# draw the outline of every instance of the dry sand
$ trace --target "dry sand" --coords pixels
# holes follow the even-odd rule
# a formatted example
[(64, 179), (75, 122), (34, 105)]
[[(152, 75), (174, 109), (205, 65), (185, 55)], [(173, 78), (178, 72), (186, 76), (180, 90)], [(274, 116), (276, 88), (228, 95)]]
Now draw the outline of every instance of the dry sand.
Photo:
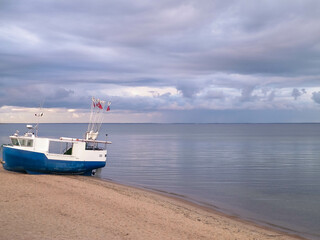
[(147, 191), (100, 180), (92, 177), (47, 175), (31, 175), (9, 172), (0, 167), (0, 239), (96, 239), (201, 239), (233, 240), (266, 239), (299, 239), (291, 236), (264, 228), (226, 216), (212, 210), (208, 210), (170, 197)]

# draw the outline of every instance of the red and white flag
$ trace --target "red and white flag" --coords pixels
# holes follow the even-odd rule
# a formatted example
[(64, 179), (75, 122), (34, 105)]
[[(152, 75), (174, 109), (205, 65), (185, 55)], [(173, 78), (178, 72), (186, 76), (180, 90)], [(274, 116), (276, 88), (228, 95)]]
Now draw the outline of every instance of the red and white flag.
[(110, 111), (110, 107), (111, 103), (109, 100), (108, 105), (106, 111)]
[(96, 104), (96, 105), (99, 109), (103, 109), (103, 108), (99, 100), (98, 101)]

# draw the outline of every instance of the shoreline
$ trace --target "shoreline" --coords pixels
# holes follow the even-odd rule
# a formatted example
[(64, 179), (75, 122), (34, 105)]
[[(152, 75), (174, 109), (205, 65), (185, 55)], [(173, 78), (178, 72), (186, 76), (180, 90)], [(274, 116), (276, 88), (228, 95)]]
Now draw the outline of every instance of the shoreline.
[[(132, 188), (156, 194), (157, 195), (163, 196), (193, 207), (201, 209), (215, 215), (218, 215), (230, 219), (259, 228), (264, 229), (268, 231), (275, 232), (279, 234), (286, 235), (295, 239), (300, 239), (304, 240), (313, 239), (313, 236), (309, 234), (305, 234), (305, 236), (301, 233), (295, 231), (291, 229), (279, 226), (278, 225), (249, 218), (247, 218), (241, 215), (233, 214), (229, 211), (221, 208), (217, 206), (203, 202), (198, 201), (187, 197), (187, 196), (165, 191), (146, 187), (132, 184), (128, 184), (120, 182), (115, 181), (111, 179), (105, 179), (97, 177), (92, 177), (100, 181), (110, 183), (121, 186), (126, 187)], [(308, 236), (312, 238), (308, 238)]]
[(0, 239), (89, 239), (148, 239), (258, 239), (305, 239), (302, 237), (280, 231), (254, 223), (235, 216), (230, 216), (217, 210), (159, 191), (130, 186), (104, 179), (80, 176), (42, 175), (30, 175), (5, 171), (1, 165), (0, 170), (1, 191), (0, 200), (0, 220), (1, 226)]

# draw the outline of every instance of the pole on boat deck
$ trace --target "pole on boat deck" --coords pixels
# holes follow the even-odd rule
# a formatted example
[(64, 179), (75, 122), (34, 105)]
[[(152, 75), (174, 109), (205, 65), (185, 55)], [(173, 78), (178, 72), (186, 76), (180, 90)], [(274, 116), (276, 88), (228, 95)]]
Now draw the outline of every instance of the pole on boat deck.
[(92, 101), (91, 108), (90, 117), (88, 127), (85, 138), (87, 140), (96, 140), (98, 136), (103, 120), (104, 115), (103, 114), (104, 111), (103, 110), (109, 111), (111, 102), (110, 101), (107, 103), (107, 107), (105, 110), (106, 101), (103, 101), (94, 97), (92, 97)]

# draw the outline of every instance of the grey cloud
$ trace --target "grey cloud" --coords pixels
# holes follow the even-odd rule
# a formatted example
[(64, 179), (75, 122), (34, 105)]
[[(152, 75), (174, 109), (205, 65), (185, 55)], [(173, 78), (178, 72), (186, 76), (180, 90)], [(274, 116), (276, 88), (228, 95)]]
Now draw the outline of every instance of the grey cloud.
[(112, 103), (114, 107), (115, 105), (117, 110), (130, 110), (142, 112), (149, 112), (158, 111), (161, 107), (161, 109), (165, 109), (167, 108), (172, 104), (183, 107), (185, 104), (185, 100), (176, 97), (171, 95), (170, 93), (164, 93), (166, 94), (159, 95), (155, 97), (145, 97), (140, 96), (136, 97), (122, 97), (116, 96), (112, 97)]
[[(276, 90), (272, 89), (265, 88), (261, 88), (260, 90), (263, 95), (259, 94), (259, 86), (246, 86), (241, 89), (241, 96), (238, 98), (237, 99), (241, 102), (245, 103), (246, 102), (273, 102), (276, 96)], [(256, 93), (258, 94), (253, 94), (253, 93), (256, 89), (257, 90)]]
[(160, 93), (156, 91), (149, 91), (153, 96), (154, 97), (159, 97), (160, 95)]
[(50, 98), (59, 99), (67, 98), (68, 97), (74, 94), (74, 91), (73, 90), (69, 90), (62, 88), (58, 88)]
[(312, 95), (312, 100), (316, 103), (320, 104), (320, 91), (318, 92), (313, 92)]
[(176, 87), (178, 91), (181, 91), (184, 97), (189, 98), (191, 98), (200, 91), (203, 87), (201, 82), (197, 81), (183, 80), (185, 81), (182, 81), (178, 82), (177, 87)]
[[(290, 17), (294, 15), (295, 24), (304, 24), (303, 18), (311, 22), (319, 20), (316, 14), (309, 14), (313, 8), (308, 8), (306, 12), (295, 10), (295, 6), (301, 6), (299, 2), (291, 1), (289, 6), (293, 6), (289, 16), (286, 12), (288, 6), (284, 4), (264, 2), (244, 4), (233, 1), (227, 1), (222, 4), (217, 1), (204, 1), (201, 5), (194, 1), (177, 1), (149, 4), (143, 1), (129, 3), (110, 1), (93, 1), (88, 5), (86, 1), (79, 1), (75, 4), (63, 1), (51, 2), (35, 1), (35, 4), (17, 4), (8, 9), (14, 13), (28, 13), (19, 15), (18, 18), (3, 17), (5, 20), (29, 30), (39, 36), (46, 46), (52, 47), (53, 52), (49, 51), (53, 59), (60, 56), (67, 57), (63, 52), (69, 52), (68, 57), (78, 66), (90, 68), (99, 64), (95, 58), (84, 56), (79, 52), (81, 46), (86, 47), (96, 46), (102, 48), (113, 48), (120, 53), (130, 54), (129, 59), (124, 58), (121, 64), (125, 66), (133, 59), (138, 60), (139, 65), (145, 66), (150, 61), (166, 67), (173, 65), (184, 69), (189, 66), (198, 71), (221, 71), (251, 73), (281, 73), (289, 71), (294, 66), (298, 69), (315, 69), (317, 65), (315, 61), (320, 55), (310, 49), (318, 38), (315, 34), (302, 34), (297, 43), (290, 41), (289, 47), (278, 47), (301, 33), (292, 30)], [(259, 22), (259, 34), (246, 32), (247, 28), (258, 28), (256, 27), (242, 27)], [(315, 33), (318, 25), (314, 24), (307, 30)], [(282, 40), (278, 33), (287, 31), (291, 34), (283, 35)], [(152, 55), (157, 59), (150, 58), (146, 60), (142, 58)], [(303, 55), (309, 55), (308, 61), (304, 61)], [(48, 48), (44, 49), (39, 46), (41, 51), (48, 53)], [(61, 63), (68, 65), (66, 61), (60, 58)], [(306, 45), (298, 49), (297, 44)], [(274, 27), (276, 21), (280, 27)], [(88, 64), (91, 60), (97, 64)], [(291, 51), (296, 48), (297, 52)], [(311, 35), (312, 39), (307, 38)]]
[(248, 102), (256, 100), (258, 97), (256, 95), (252, 95), (253, 91), (256, 88), (253, 86), (246, 86), (248, 87), (244, 87), (241, 91), (241, 95), (240, 100), (242, 102)]
[(301, 96), (304, 94), (305, 94), (308, 92), (304, 89), (302, 89), (300, 90), (296, 88), (295, 87), (292, 91), (291, 96), (294, 97), (295, 101), (296, 100)]
[[(85, 97), (79, 98), (75, 96), (73, 90), (52, 86), (30, 85), (24, 86), (16, 86), (6, 87), (6, 89), (0, 89), (0, 106), (6, 105), (26, 107), (37, 107), (43, 103), (45, 107), (56, 107), (77, 108), (86, 107), (89, 101), (89, 97)], [(7, 100), (10, 99), (10, 101)]]
[(292, 95), (296, 101), (298, 98), (299, 97), (303, 94), (300, 92), (301, 91), (296, 88), (295, 87), (292, 91), (291, 97)]
[(265, 87), (261, 88), (261, 93), (264, 95), (259, 98), (264, 99), (264, 101), (270, 102), (274, 101), (274, 100), (276, 96), (276, 90), (269, 88), (263, 88)]
[(276, 95), (275, 96), (275, 91), (273, 91), (275, 90), (271, 91), (267, 98), (268, 101), (273, 101)]
[[(74, 1), (53, 0), (45, 1), (36, 0), (26, 1), (1, 1), (0, 18), (2, 25), (0, 32), (0, 78), (1, 90), (0, 105), (15, 104), (22, 106), (34, 106), (34, 102), (38, 103), (37, 96), (46, 96), (48, 106), (55, 107), (62, 106), (75, 107), (86, 106), (83, 100), (85, 95), (103, 86), (114, 85), (123, 86), (175, 87), (182, 93), (182, 97), (176, 97), (154, 93), (155, 98), (137, 98), (137, 102), (130, 98), (118, 97), (120, 109), (153, 109), (169, 103), (174, 103), (180, 106), (193, 100), (208, 87), (217, 86), (221, 88), (242, 89), (241, 98), (231, 98), (243, 103), (261, 100), (252, 92), (260, 87), (269, 87), (273, 90), (265, 92), (264, 100), (274, 101), (276, 86), (294, 88), (299, 91), (293, 97), (298, 98), (300, 94), (304, 94), (303, 87), (318, 87), (320, 72), (319, 67), (320, 52), (318, 47), (320, 36), (320, 2), (316, 0), (304, 1), (293, 0), (275, 1), (217, 1), (205, 0), (200, 2), (195, 0), (151, 1), (140, 0), (134, 1), (93, 0), (89, 2), (84, 0)], [(207, 98), (223, 99), (225, 94), (220, 91), (207, 91)], [(30, 88), (37, 85), (46, 86), (53, 89), (47, 93), (41, 88)], [(278, 81), (269, 81), (268, 77), (284, 78)], [(28, 98), (21, 96), (20, 92), (28, 92)], [(8, 96), (15, 99), (8, 103)], [(22, 90), (21, 85), (29, 87)], [(219, 74), (224, 77), (214, 77)]]
[[(319, 38), (318, 32), (319, 28), (319, 17), (311, 7), (313, 4), (318, 5), (319, 3), (302, 4), (296, 1), (291, 2), (287, 5), (274, 2), (267, 2), (261, 1), (258, 3), (253, 2), (245, 5), (239, 3), (232, 7), (232, 11), (221, 14), (225, 17), (224, 22), (217, 26), (219, 34), (205, 45), (202, 51), (185, 52), (185, 58), (189, 60), (188, 64), (192, 67), (201, 71), (207, 71), (211, 70), (243, 73), (250, 74), (254, 73), (267, 74), (304, 74), (319, 73), (317, 59), (319, 59), (319, 51), (315, 49)], [(254, 27), (254, 31), (247, 31), (245, 26), (243, 29), (241, 25), (255, 24), (263, 18), (263, 27)], [(307, 15), (309, 11), (314, 14)], [(287, 11), (288, 5), (291, 11)], [(210, 39), (210, 35), (204, 36)], [(305, 26), (309, 23), (309, 27)]]
[(26, 86), (1, 88), (0, 91), (0, 104), (1, 106), (5, 105), (14, 106), (35, 107), (39, 106), (43, 99), (43, 94), (41, 90), (37, 88), (33, 87), (35, 86), (26, 85)]
[(225, 99), (226, 96), (225, 95), (222, 91), (219, 91), (211, 90), (207, 92), (205, 96), (206, 98), (211, 99)]

